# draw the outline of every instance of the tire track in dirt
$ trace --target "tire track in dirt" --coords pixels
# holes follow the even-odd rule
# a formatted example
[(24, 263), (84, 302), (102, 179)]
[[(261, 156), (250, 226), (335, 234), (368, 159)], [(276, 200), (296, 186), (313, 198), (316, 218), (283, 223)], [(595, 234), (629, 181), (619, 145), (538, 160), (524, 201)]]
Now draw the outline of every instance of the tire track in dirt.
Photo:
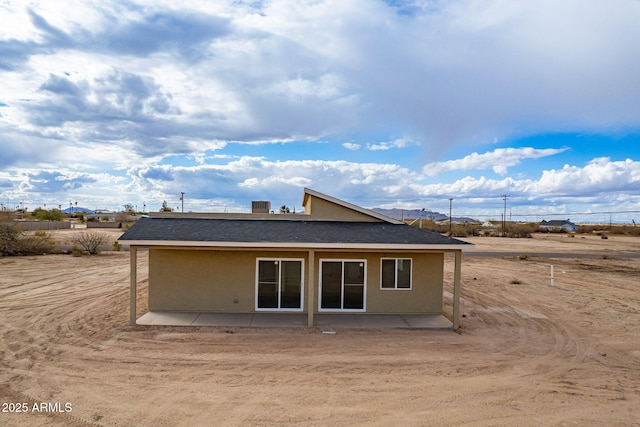
[[(18, 258), (2, 265), (3, 277), (0, 281), (0, 320), (3, 325), (0, 346), (0, 364), (2, 372), (0, 378), (11, 392), (20, 396), (26, 396), (39, 388), (38, 384), (47, 384), (51, 380), (33, 374), (52, 362), (61, 365), (63, 375), (70, 376), (81, 367), (75, 364), (64, 366), (67, 358), (74, 359), (77, 352), (84, 352), (86, 348), (98, 347), (105, 338), (117, 332), (116, 328), (127, 323), (116, 318), (125, 311), (128, 298), (128, 253), (113, 254), (109, 253), (95, 257), (73, 257), (61, 255), (30, 258)], [(32, 280), (22, 280), (21, 275), (28, 263)], [(37, 401), (52, 400), (46, 395), (39, 395)], [(59, 425), (74, 425), (68, 418)], [(76, 419), (75, 425), (83, 425)], [(52, 383), (52, 389), (58, 388)]]
[[(638, 360), (629, 360), (628, 355), (606, 351), (599, 339), (592, 338), (588, 330), (579, 322), (568, 321), (565, 314), (567, 301), (577, 293), (581, 299), (580, 287), (569, 290), (562, 288), (536, 284), (524, 285), (508, 285), (509, 278), (521, 272), (523, 268), (540, 270), (545, 264), (528, 263), (525, 268), (520, 261), (505, 261), (500, 264), (499, 274), (491, 266), (483, 266), (484, 272), (477, 265), (473, 270), (474, 275), (488, 276), (489, 280), (479, 283), (472, 278), (463, 284), (463, 305), (468, 317), (463, 323), (466, 333), (474, 334), (489, 330), (506, 339), (508, 347), (502, 353), (520, 358), (519, 363), (513, 364), (512, 371), (524, 381), (529, 377), (545, 384), (542, 390), (550, 394), (565, 393), (571, 395), (598, 397), (608, 399), (625, 399), (625, 393), (637, 391), (638, 372), (640, 367)], [(603, 285), (595, 287), (608, 295), (604, 300), (608, 305), (612, 301), (618, 303), (627, 296), (627, 289)], [(534, 311), (529, 307), (523, 306), (521, 300), (530, 301), (529, 292), (537, 292), (540, 296)], [(604, 376), (605, 380), (594, 380), (594, 372), (613, 369), (618, 370), (614, 375)], [(637, 295), (629, 305), (633, 306), (637, 305)], [(527, 277), (537, 277), (528, 273)]]
[[(605, 308), (622, 309), (615, 301), (632, 306), (638, 301), (615, 272), (594, 272), (582, 287), (571, 260), (559, 267), (567, 271), (555, 288), (548, 287), (545, 262), (463, 259), (462, 334), (449, 331), (347, 330), (324, 336), (319, 329), (284, 329), (128, 327), (128, 253), (114, 253), (94, 257), (27, 260), (15, 259), (18, 265), (0, 279), (0, 322), (9, 322), (0, 335), (0, 382), (16, 400), (29, 395), (35, 401), (58, 400), (74, 402), (74, 415), (80, 423), (108, 425), (208, 425), (213, 420), (232, 425), (336, 425), (340, 424), (409, 425), (527, 425), (570, 424), (632, 425), (640, 421), (631, 411), (638, 407), (638, 364), (629, 354), (636, 344), (629, 336), (597, 326), (612, 318)], [(146, 254), (139, 254), (139, 313), (146, 308)], [(35, 418), (21, 425), (65, 425), (65, 420)], [(20, 282), (25, 278), (24, 294), (6, 286), (13, 280)], [(633, 328), (628, 317), (615, 317), (615, 326)], [(80, 271), (83, 278), (79, 281), (61, 271), (62, 265), (70, 271)], [(508, 284), (513, 277), (525, 279), (522, 285)], [(450, 294), (445, 302), (445, 312), (451, 312)], [(603, 341), (609, 334), (622, 343)], [(27, 271), (35, 261), (38, 271)], [(609, 285), (601, 279), (610, 273)], [(2, 300), (8, 291), (11, 303)], [(450, 293), (450, 280), (444, 288)]]

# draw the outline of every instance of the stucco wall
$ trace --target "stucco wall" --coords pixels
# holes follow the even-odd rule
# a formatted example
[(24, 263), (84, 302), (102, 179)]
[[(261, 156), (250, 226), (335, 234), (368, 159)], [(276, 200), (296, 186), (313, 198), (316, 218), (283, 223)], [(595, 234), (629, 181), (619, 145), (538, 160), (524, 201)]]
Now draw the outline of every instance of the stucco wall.
[(235, 312), (243, 313), (255, 311), (255, 279), (256, 257), (300, 257), (300, 253), (272, 252), (274, 253), (229, 251), (197, 250), (171, 250), (151, 249), (149, 256), (149, 310), (154, 311), (170, 310), (189, 311)]
[[(320, 262), (324, 259), (365, 259), (367, 264), (366, 313), (421, 313), (442, 313), (443, 253), (384, 253), (380, 252), (372, 253), (355, 253), (317, 252), (316, 257), (316, 282), (320, 273)], [(381, 258), (412, 258), (412, 290), (400, 289), (381, 289)], [(316, 304), (318, 299), (316, 292)]]
[(305, 210), (314, 219), (334, 220), (345, 221), (358, 221), (379, 222), (380, 220), (356, 211), (316, 197), (311, 196), (306, 199)]
[[(255, 311), (256, 259), (261, 257), (274, 258), (304, 258), (305, 285), (303, 307), (306, 313), (306, 296), (309, 290), (309, 280), (308, 255), (307, 251), (297, 252), (227, 251), (168, 249), (150, 249), (149, 294), (149, 310), (154, 311), (198, 311), (247, 313)], [(365, 259), (367, 264), (366, 313), (441, 313), (442, 307), (443, 253), (355, 253), (315, 252), (315, 275), (314, 311), (317, 312), (320, 263), (323, 259)], [(382, 257), (412, 258), (412, 290), (380, 290), (380, 262)]]

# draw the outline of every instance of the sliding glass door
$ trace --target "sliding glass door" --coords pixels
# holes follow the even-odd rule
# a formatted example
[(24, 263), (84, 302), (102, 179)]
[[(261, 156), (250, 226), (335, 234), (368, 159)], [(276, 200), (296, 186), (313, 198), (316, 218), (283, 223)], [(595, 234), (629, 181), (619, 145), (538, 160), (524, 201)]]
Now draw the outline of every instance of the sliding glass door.
[(256, 310), (289, 310), (298, 311), (302, 310), (303, 278), (303, 260), (293, 259), (258, 259), (257, 264), (256, 305)]
[(333, 311), (341, 310), (352, 311), (365, 311), (365, 302), (366, 260), (321, 260), (320, 310)]

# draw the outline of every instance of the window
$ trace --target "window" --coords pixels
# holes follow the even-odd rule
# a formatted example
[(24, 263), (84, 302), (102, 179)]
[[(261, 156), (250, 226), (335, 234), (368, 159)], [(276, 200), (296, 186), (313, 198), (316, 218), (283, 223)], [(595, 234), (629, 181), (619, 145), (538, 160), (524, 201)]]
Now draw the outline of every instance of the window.
[(383, 259), (381, 261), (381, 289), (411, 289), (412, 277), (411, 269), (412, 269), (412, 259)]
[(303, 280), (303, 259), (257, 259), (256, 302), (256, 310), (283, 310), (302, 311)]
[(319, 307), (321, 311), (328, 310), (344, 310), (365, 311), (365, 288), (366, 262), (363, 260), (322, 260), (320, 276), (321, 280), (320, 287), (320, 292)]

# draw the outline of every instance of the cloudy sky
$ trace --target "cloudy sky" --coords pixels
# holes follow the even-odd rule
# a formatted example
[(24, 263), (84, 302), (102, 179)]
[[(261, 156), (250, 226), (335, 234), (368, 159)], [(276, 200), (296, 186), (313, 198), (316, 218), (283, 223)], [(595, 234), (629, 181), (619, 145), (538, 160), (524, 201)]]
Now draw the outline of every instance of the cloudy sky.
[(250, 211), (250, 200), (267, 200), (299, 210), (304, 186), (367, 207), (424, 208), (446, 212), (453, 197), (454, 214), (500, 218), (506, 193), (510, 215), (559, 214), (578, 219), (578, 212), (595, 212), (585, 219), (608, 222), (611, 210), (615, 221), (640, 221), (640, 0), (423, 0), (179, 1), (160, 0), (0, 1), (0, 203), (13, 209), (20, 201), (31, 210), (41, 205), (68, 207), (70, 202), (92, 209), (120, 209), (128, 203), (157, 212), (164, 200), (176, 208), (185, 192), (185, 211)]

